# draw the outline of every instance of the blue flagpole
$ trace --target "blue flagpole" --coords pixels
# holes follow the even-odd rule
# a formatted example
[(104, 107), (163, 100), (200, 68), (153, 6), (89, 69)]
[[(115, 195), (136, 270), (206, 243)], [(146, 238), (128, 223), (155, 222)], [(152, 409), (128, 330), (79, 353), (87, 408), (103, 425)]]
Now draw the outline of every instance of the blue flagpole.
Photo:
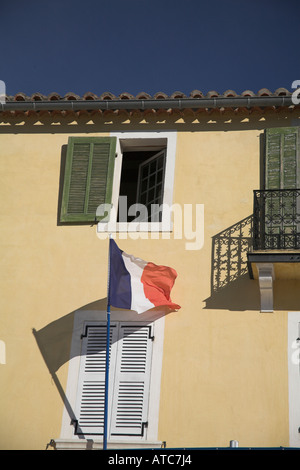
[(108, 423), (108, 402), (109, 380), (109, 356), (110, 334), (110, 244), (111, 234), (109, 234), (109, 243), (108, 266), (108, 276), (107, 299), (107, 321), (106, 344), (106, 354), (105, 377), (105, 392), (104, 415), (104, 422), (103, 443), (103, 450), (107, 450), (107, 445)]

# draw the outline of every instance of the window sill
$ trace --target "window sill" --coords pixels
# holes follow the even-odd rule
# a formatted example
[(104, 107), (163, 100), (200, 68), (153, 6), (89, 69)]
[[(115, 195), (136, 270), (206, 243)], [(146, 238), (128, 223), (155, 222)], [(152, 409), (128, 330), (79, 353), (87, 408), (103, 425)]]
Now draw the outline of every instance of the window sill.
[[(85, 439), (54, 439), (53, 443), (56, 450), (98, 450), (103, 448), (103, 440)], [(162, 448), (164, 442), (158, 441), (134, 441), (109, 441), (107, 444), (107, 449), (145, 449)]]
[(114, 223), (103, 223), (99, 222), (97, 225), (97, 233), (109, 233), (107, 232), (115, 233), (113, 232), (126, 233), (130, 232), (134, 233), (159, 232), (172, 232), (173, 224), (169, 222), (168, 223), (158, 222), (134, 222), (128, 223), (124, 222)]

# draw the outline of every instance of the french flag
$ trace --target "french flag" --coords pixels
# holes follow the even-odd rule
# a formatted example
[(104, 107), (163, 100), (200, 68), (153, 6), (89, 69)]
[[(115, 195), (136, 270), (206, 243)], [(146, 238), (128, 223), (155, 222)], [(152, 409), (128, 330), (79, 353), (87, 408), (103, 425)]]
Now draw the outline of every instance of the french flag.
[(109, 302), (113, 307), (134, 310), (139, 314), (154, 307), (161, 306), (167, 306), (175, 311), (181, 307), (170, 300), (170, 293), (175, 281), (177, 274), (175, 270), (169, 267), (156, 265), (128, 254), (119, 249), (114, 240), (110, 238), (110, 262), (109, 285)]

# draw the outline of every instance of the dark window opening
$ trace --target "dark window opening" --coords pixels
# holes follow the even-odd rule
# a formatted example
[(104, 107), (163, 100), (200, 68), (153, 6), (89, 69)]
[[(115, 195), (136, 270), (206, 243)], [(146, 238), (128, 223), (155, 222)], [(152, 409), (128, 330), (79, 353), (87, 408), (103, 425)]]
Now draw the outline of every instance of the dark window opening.
[(140, 221), (142, 215), (137, 211), (135, 215), (128, 215), (128, 211), (131, 206), (137, 203), (145, 205), (147, 217), (142, 220), (146, 222), (161, 222), (161, 210), (159, 211), (152, 205), (161, 205), (163, 202), (163, 195), (165, 171), (165, 167), (166, 153), (164, 149), (159, 150), (131, 151), (123, 151), (123, 156), (119, 196), (127, 196), (127, 212), (121, 209), (119, 204), (118, 222), (131, 222), (138, 217)]

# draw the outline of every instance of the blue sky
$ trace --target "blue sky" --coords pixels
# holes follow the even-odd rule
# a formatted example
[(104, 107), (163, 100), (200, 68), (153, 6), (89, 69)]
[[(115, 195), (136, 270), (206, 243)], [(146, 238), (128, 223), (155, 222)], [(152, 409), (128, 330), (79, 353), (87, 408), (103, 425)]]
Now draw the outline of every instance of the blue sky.
[(292, 91), (292, 81), (300, 80), (299, 37), (300, 0), (213, 0), (209, 1), (195, 0), (43, 0), (1, 0), (1, 26), (0, 30), (1, 48), (1, 64), (0, 79), (5, 82), (7, 95), (12, 95), (21, 91), (29, 95), (35, 92), (46, 94), (57, 92), (63, 95), (69, 91), (81, 95), (89, 91), (99, 95), (108, 91), (116, 95), (126, 91), (135, 95), (143, 90), (151, 95), (161, 90), (169, 95), (178, 90), (188, 94), (196, 88), (206, 94), (210, 89), (221, 93), (231, 88), (239, 93), (249, 88), (255, 92), (264, 87), (273, 91), (282, 86)]

